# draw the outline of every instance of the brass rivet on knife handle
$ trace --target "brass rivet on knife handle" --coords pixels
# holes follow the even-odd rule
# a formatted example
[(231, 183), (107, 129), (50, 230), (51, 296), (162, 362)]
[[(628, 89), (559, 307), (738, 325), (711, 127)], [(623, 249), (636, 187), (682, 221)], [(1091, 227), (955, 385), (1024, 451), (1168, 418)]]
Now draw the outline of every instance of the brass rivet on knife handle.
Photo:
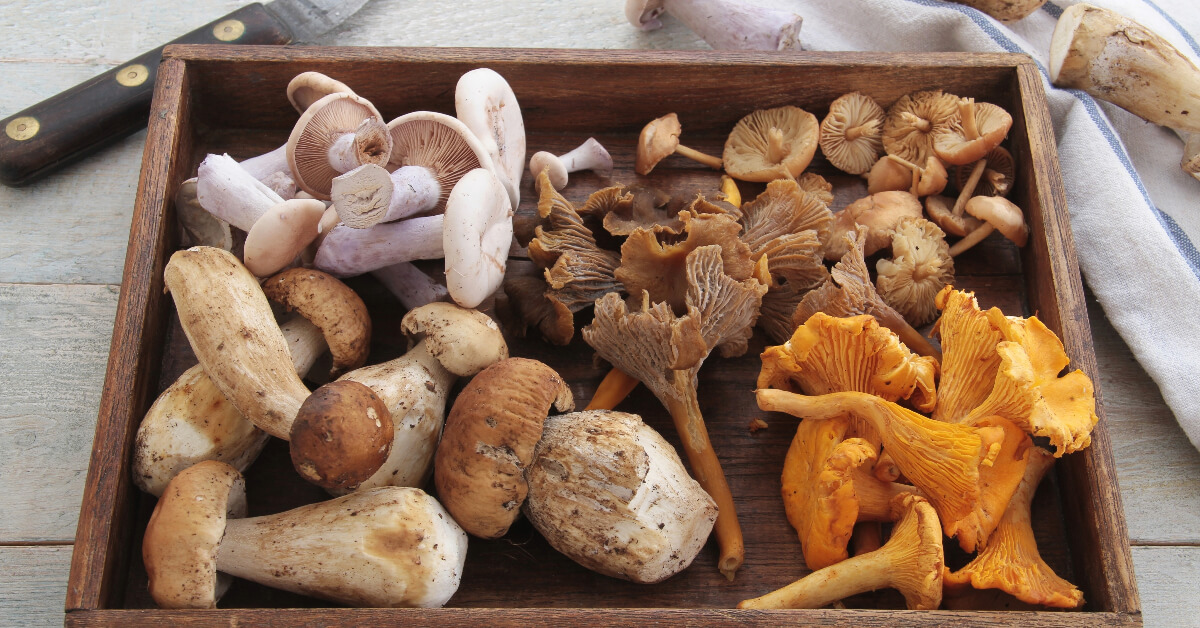
[(128, 87), (134, 87), (140, 85), (146, 81), (150, 74), (149, 70), (145, 65), (139, 64), (133, 64), (120, 68), (116, 73), (115, 79), (121, 85)]
[(40, 129), (40, 123), (36, 118), (29, 116), (14, 118), (6, 125), (5, 132), (7, 136), (14, 140), (19, 141), (27, 140), (35, 136)]
[(240, 38), (245, 32), (246, 28), (244, 23), (235, 19), (228, 19), (217, 24), (213, 29), (213, 36), (218, 40), (222, 42), (233, 42)]

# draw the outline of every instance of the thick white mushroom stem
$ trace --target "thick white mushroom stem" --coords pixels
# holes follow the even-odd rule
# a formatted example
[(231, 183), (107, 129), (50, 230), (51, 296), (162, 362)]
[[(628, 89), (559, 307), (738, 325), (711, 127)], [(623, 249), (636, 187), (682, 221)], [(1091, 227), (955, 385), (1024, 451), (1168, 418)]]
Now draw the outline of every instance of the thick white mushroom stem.
[(339, 172), (345, 173), (365, 163), (369, 163), (369, 159), (386, 149), (390, 151), (390, 134), (386, 125), (381, 120), (371, 117), (363, 120), (354, 133), (343, 134), (334, 141), (327, 151), (330, 166)]
[(427, 168), (420, 166), (403, 166), (390, 173), (382, 167), (374, 164), (365, 164), (334, 178), (332, 182), (331, 198), (342, 222), (351, 228), (364, 229), (383, 222), (390, 222), (433, 210), (437, 205), (442, 189), (435, 175)]
[(233, 226), (247, 232), (270, 209), (284, 200), (281, 196), (258, 180), (228, 155), (209, 154), (198, 167), (196, 187), (198, 202), (209, 212)]
[(446, 300), (449, 294), (446, 286), (438, 282), (410, 262), (401, 262), (372, 271), (372, 275), (382, 283), (399, 301), (408, 311), (433, 302)]
[(613, 163), (610, 153), (594, 138), (589, 137), (583, 144), (562, 155), (557, 156), (545, 151), (536, 152), (530, 159), (530, 171), (535, 177), (545, 169), (549, 168), (549, 176), (552, 186), (559, 191), (567, 185), (569, 173), (591, 170), (604, 177), (610, 176), (613, 169)]
[(216, 554), (216, 570), (279, 589), (356, 606), (373, 607), (441, 607), (457, 590), (465, 560), (468, 537), (436, 500), (417, 488), (383, 487), (269, 516), (228, 520)]
[(274, 150), (242, 161), (240, 165), (255, 178), (271, 189), (286, 200), (294, 197), (296, 193), (296, 185), (286, 158), (286, 144)]
[(438, 259), (443, 257), (443, 246), (442, 242), (444, 215), (417, 217), (395, 222), (377, 224), (367, 229), (355, 229), (339, 224), (329, 231), (318, 249), (314, 262), (314, 267), (339, 277), (354, 276), (395, 264), (420, 259)]
[(799, 34), (803, 19), (800, 15), (759, 5), (745, 0), (663, 0), (659, 1), (631, 0), (626, 4), (626, 14), (631, 23), (645, 30), (660, 28), (662, 24), (657, 18), (664, 10), (674, 16), (715, 49), (748, 50), (779, 50), (800, 49)]

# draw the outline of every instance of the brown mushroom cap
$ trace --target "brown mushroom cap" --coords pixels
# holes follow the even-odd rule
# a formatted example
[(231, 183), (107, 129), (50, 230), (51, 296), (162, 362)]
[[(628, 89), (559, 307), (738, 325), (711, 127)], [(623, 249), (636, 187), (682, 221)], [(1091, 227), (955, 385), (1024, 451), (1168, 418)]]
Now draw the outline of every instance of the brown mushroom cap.
[(355, 369), (365, 364), (369, 350), (372, 325), (367, 308), (357, 293), (333, 276), (315, 269), (294, 268), (278, 274), (264, 282), (263, 290), (269, 300), (282, 304), (289, 311), (295, 311), (320, 328), (333, 357), (330, 377), (336, 377), (347, 371)]
[(907, 161), (894, 159), (892, 155), (884, 155), (877, 160), (870, 169), (867, 175), (867, 194), (874, 194), (886, 191), (909, 191), (912, 185), (913, 171), (906, 165)]
[[(330, 164), (329, 149), (344, 135), (358, 132), (364, 121), (371, 120), (382, 126), (382, 117), (370, 102), (351, 93), (332, 93), (309, 105), (294, 127), (286, 146), (286, 155), (297, 186), (320, 200), (329, 200), (333, 179), (341, 173)], [(373, 132), (374, 126), (367, 126), (371, 132), (356, 138), (356, 150), (361, 163), (387, 164), (389, 150), (386, 134)]]
[(524, 470), (533, 458), (534, 450), (542, 434), (543, 423), (552, 405), (563, 411), (573, 410), (574, 402), (570, 388), (553, 369), (538, 361), (522, 358), (509, 358), (492, 364), (474, 377), (457, 397), (449, 414), (435, 460), (435, 481), (441, 502), (465, 531), (481, 538), (497, 538), (504, 535), (518, 516), (528, 491)]
[(387, 170), (393, 170), (406, 166), (420, 166), (429, 169), (442, 188), (436, 207), (429, 213), (436, 214), (444, 212), (446, 202), (455, 184), (470, 171), (477, 168), (484, 168), (495, 172), (495, 167), (486, 149), (465, 124), (453, 117), (435, 112), (420, 111), (409, 113), (394, 119), (387, 124), (392, 140), (392, 152), (387, 164)]
[(639, 135), (635, 163), (635, 173), (642, 175), (648, 175), (660, 161), (673, 153), (679, 144), (679, 139), (682, 129), (676, 113), (669, 113), (648, 123), (642, 130)]
[(833, 215), (834, 221), (826, 240), (825, 259), (832, 261), (841, 259), (849, 249), (844, 235), (860, 225), (868, 228), (865, 244), (865, 255), (870, 255), (890, 245), (890, 232), (904, 216), (921, 217), (921, 203), (916, 197), (906, 191), (887, 191), (871, 195), (855, 201), (837, 213)]
[(739, 120), (726, 141), (723, 157), (726, 172), (732, 177), (746, 181), (766, 182), (780, 178), (796, 178), (810, 163), (815, 153), (820, 133), (820, 126), (814, 115), (798, 107), (786, 106), (755, 111)]
[(887, 153), (901, 157), (910, 162), (919, 164), (924, 163), (929, 155), (933, 153), (933, 130), (958, 113), (958, 97), (945, 93), (940, 90), (913, 92), (902, 97), (889, 108), (884, 124), (882, 143)]
[(824, 154), (831, 164), (845, 172), (857, 175), (867, 172), (883, 151), (881, 135), (884, 116), (884, 111), (873, 99), (860, 92), (851, 92), (840, 97), (830, 104), (829, 112), (820, 125), (820, 145)]
[(1004, 109), (989, 103), (975, 103), (973, 99), (963, 97), (958, 104), (959, 115), (948, 119), (933, 130), (933, 148), (938, 157), (950, 165), (962, 165), (975, 162), (985, 157), (988, 152), (1000, 144), (1004, 139), (1012, 125), (1012, 117)]
[(354, 94), (354, 91), (343, 83), (319, 72), (308, 71), (300, 73), (289, 82), (287, 89), (287, 96), (289, 101), (299, 113), (303, 114), (313, 103), (330, 94), (337, 93), (343, 93)]
[(910, 324), (917, 327), (933, 321), (937, 316), (938, 310), (935, 303), (935, 298), (945, 285), (954, 283), (954, 266), (944, 234), (935, 224), (922, 218), (905, 217), (895, 226), (891, 246), (893, 255), (892, 259), (880, 259), (877, 263), (877, 291), (883, 300), (903, 315)]
[(227, 587), (227, 578), (219, 577), (216, 568), (217, 550), (224, 534), (227, 518), (244, 518), (247, 510), (244, 481), (240, 473), (226, 463), (211, 460), (198, 463), (175, 476), (167, 486), (156, 505), (148, 523), (142, 545), (143, 560), (147, 571), (149, 592), (160, 608), (215, 608), (222, 579)]
[(390, 452), (394, 430), (391, 416), (386, 404), (367, 385), (351, 380), (338, 380), (324, 385), (313, 392), (300, 407), (290, 433), (290, 449), (293, 465), (306, 480), (323, 487), (333, 489), (352, 489), (372, 476), (386, 460)]
[[(987, 153), (985, 169), (974, 190), (972, 195), (983, 196), (1008, 196), (1012, 189), (1012, 185), (1015, 179), (1015, 162), (1010, 152), (1001, 146), (997, 146)], [(955, 184), (961, 191), (971, 175), (974, 164), (968, 164), (955, 168)]]

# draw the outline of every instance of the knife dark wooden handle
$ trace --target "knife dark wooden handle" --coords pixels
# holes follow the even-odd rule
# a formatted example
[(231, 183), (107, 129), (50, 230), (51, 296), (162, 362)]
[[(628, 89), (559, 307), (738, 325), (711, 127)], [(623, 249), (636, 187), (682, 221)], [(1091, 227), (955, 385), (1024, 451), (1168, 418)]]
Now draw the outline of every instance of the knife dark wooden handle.
[[(159, 47), (72, 88), (0, 121), (0, 183), (11, 186), (24, 185), (143, 128), (147, 123), (155, 79), (163, 48)], [(288, 44), (293, 38), (288, 27), (261, 5), (256, 3), (241, 8), (169, 43), (282, 44)]]

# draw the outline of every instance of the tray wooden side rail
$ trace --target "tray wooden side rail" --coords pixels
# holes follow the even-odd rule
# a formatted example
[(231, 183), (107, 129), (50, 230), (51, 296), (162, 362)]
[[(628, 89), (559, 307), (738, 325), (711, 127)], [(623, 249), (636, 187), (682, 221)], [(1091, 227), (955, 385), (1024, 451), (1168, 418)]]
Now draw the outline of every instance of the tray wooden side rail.
[[(471, 624), (501, 626), (572, 622), (606, 625), (750, 624), (979, 625), (1016, 621), (1035, 626), (1141, 625), (1141, 616), (1103, 409), (1089, 449), (1062, 458), (1034, 501), (1035, 534), (1047, 563), (1083, 590), (1087, 604), (1078, 612), (1050, 612), (1022, 605), (1007, 596), (980, 596), (981, 610), (905, 611), (900, 596), (887, 590), (852, 598), (852, 610), (752, 611), (732, 609), (736, 602), (781, 586), (806, 573), (796, 537), (783, 514), (778, 477), (796, 419), (757, 411), (752, 389), (765, 339), (756, 334), (745, 357), (727, 360), (712, 357), (700, 372), (700, 398), (715, 447), (729, 477), (747, 538), (747, 563), (732, 584), (716, 573), (714, 543), (708, 545), (689, 569), (659, 585), (637, 585), (592, 574), (555, 552), (524, 522), (499, 541), (472, 540), (462, 585), (446, 609), (345, 609), (239, 580), (215, 612), (155, 610), (147, 592), (139, 542), (154, 501), (131, 485), (130, 456), (136, 426), (160, 390), (195, 361), (178, 327), (170, 297), (163, 293), (162, 266), (178, 245), (172, 197), (207, 152), (227, 152), (240, 160), (282, 144), (296, 116), (282, 93), (291, 76), (308, 69), (329, 73), (371, 100), (387, 118), (421, 108), (453, 113), (453, 87), (462, 72), (488, 66), (507, 78), (522, 105), (530, 150), (564, 151), (593, 135), (609, 148), (617, 164), (611, 179), (579, 173), (564, 193), (574, 203), (607, 184), (636, 182), (633, 160), (637, 131), (650, 119), (674, 110), (683, 122), (684, 143), (717, 155), (732, 124), (754, 109), (791, 104), (823, 116), (830, 102), (848, 91), (863, 90), (885, 106), (914, 89), (939, 89), (1002, 105), (1015, 117), (1008, 143), (1020, 168), (1013, 198), (1027, 213), (1031, 244), (1020, 251), (997, 236), (956, 260), (959, 287), (975, 291), (983, 307), (998, 306), (1010, 315), (1036, 314), (1062, 338), (1073, 365), (1099, 381), (1041, 76), (1030, 58), (1004, 54), (740, 53), (716, 52), (170, 46), (159, 71), (111, 350), (66, 600), (68, 625), (174, 625), (250, 623), (261, 625), (404, 623), (414, 625)], [(324, 499), (324, 493), (296, 478), (281, 443), (273, 443), (246, 475), (252, 516)], [(513, 354), (545, 360), (568, 380), (578, 401), (587, 400), (605, 372), (579, 338), (566, 347), (554, 347), (531, 335), (509, 340)], [(368, 303), (377, 332), (372, 344), (372, 362), (396, 356), (406, 348), (397, 326), (403, 311), (377, 283), (364, 277), (351, 282)], [(641, 180), (683, 199), (717, 192), (714, 171), (670, 160)], [(649, 393), (639, 389), (619, 409), (637, 413), (678, 446), (667, 415)], [(852, 194), (866, 186), (819, 160), (812, 166)], [(527, 172), (517, 222), (531, 225), (537, 198)], [(754, 417), (768, 421), (770, 428), (752, 433), (746, 428)], [(969, 559), (948, 549), (947, 562), (954, 568)], [(743, 195), (751, 199), (762, 187), (744, 186)]]

